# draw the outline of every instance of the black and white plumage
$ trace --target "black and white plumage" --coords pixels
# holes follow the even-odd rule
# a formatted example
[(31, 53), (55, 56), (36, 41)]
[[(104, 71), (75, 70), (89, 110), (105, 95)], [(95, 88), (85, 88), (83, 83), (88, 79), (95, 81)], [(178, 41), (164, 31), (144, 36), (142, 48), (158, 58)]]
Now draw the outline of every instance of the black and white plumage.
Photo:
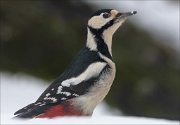
[[(16, 117), (23, 118), (35, 118), (33, 117), (40, 118), (48, 117), (50, 118), (59, 116), (70, 115), (91, 115), (96, 105), (102, 101), (109, 91), (115, 77), (115, 71), (116, 73), (115, 65), (112, 58), (112, 53), (111, 49), (112, 41), (112, 37), (114, 33), (124, 21), (128, 15), (132, 15), (136, 13), (135, 11), (127, 13), (120, 13), (116, 10), (110, 9), (104, 9), (98, 11), (92, 15), (88, 22), (88, 26), (87, 27), (88, 31), (87, 40), (86, 46), (81, 49), (81, 50), (75, 57), (67, 69), (46, 89), (36, 102), (29, 105), (21, 109), (15, 113)], [(52, 108), (59, 106), (62, 110), (56, 112), (57, 108)]]

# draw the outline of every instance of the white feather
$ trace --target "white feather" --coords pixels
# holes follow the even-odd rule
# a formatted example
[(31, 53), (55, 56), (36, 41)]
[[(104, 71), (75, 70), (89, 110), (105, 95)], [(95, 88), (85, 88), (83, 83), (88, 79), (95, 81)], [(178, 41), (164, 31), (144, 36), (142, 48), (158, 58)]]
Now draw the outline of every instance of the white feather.
[(86, 45), (92, 52), (92, 50), (97, 51), (97, 45), (94, 39), (94, 37), (88, 28), (86, 29), (88, 30), (87, 41)]

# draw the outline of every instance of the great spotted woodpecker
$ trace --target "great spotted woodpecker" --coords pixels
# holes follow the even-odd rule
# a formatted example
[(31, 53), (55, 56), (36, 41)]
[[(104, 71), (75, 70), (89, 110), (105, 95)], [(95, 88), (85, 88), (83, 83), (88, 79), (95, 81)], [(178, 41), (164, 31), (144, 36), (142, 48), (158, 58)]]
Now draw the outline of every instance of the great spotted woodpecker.
[(60, 116), (88, 116), (92, 115), (93, 111), (98, 103), (102, 101), (109, 91), (115, 77), (116, 68), (112, 58), (112, 52), (111, 48), (112, 42), (112, 37), (115, 32), (126, 19), (128, 16), (136, 14), (136, 11), (129, 12), (125, 13), (120, 13), (116, 10), (112, 9), (103, 9), (94, 13), (91, 17), (88, 22), (87, 29), (88, 30), (86, 46), (80, 51), (71, 63), (69, 67), (47, 88), (37, 100), (37, 101), (15, 112), (16, 118), (52, 118)]

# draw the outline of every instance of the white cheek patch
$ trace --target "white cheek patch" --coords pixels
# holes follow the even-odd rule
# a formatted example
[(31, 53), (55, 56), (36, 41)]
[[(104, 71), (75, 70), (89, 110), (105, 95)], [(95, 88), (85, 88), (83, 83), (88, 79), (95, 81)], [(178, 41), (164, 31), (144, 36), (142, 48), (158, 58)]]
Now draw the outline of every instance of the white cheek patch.
[(98, 29), (102, 27), (103, 26), (112, 19), (112, 17), (105, 19), (101, 16), (103, 15), (98, 15), (100, 16), (95, 16), (91, 18), (88, 22), (88, 25), (94, 28), (97, 28)]
[(78, 76), (70, 79), (68, 79), (62, 82), (61, 85), (64, 86), (69, 87), (71, 85), (76, 85), (82, 82), (83, 81), (85, 81), (95, 76), (98, 76), (99, 74), (107, 64), (103, 62), (98, 62), (94, 63), (88, 66), (88, 68), (82, 73)]
[(106, 38), (107, 40), (110, 34), (112, 36), (115, 32), (122, 24), (126, 19), (121, 19), (123, 20), (118, 21), (115, 23), (113, 25), (103, 32), (103, 36), (105, 37), (104, 40), (107, 41)]

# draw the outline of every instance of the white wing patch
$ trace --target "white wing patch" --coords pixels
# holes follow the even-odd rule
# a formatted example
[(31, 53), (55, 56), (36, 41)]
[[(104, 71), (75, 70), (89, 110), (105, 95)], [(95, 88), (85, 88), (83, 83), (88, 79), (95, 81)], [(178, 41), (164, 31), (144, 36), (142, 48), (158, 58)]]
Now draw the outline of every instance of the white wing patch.
[(71, 84), (75, 84), (80, 82), (81, 80), (80, 79), (72, 78), (70, 79), (68, 79), (62, 82), (61, 85), (64, 86), (69, 87)]
[(63, 98), (65, 97), (61, 98), (61, 100), (66, 100), (68, 98)]
[(72, 94), (69, 92), (61, 92), (57, 94), (63, 94), (67, 96), (70, 96)]
[(48, 97), (52, 94), (48, 93), (47, 93), (45, 98), (43, 99), (46, 100), (50, 100), (54, 103), (58, 100), (54, 97)]
[(74, 93), (73, 96), (74, 96), (78, 97), (79, 95)]
[(46, 96), (50, 96), (50, 93), (47, 93)]
[(59, 86), (56, 94), (60, 94), (62, 92), (62, 88), (64, 87), (60, 86)]
[(63, 94), (67, 96), (70, 96), (72, 94), (69, 92), (62, 92), (62, 88), (64, 87), (60, 86), (59, 86), (56, 94)]
[(57, 100), (55, 97), (45, 97), (44, 100), (49, 100), (53, 101), (54, 104)]
[(107, 64), (108, 63), (102, 62), (98, 62), (94, 63), (88, 66), (86, 70), (79, 75), (79, 76), (71, 78), (72, 79), (68, 79), (62, 82), (61, 85), (63, 85), (58, 87), (58, 91), (59, 91), (59, 87), (62, 91), (61, 87), (64, 86), (69, 87), (71, 85), (76, 85), (82, 82), (83, 81), (90, 79), (91, 77), (98, 76), (99, 74), (102, 70)]
[[(33, 105), (40, 105), (42, 103), (40, 102), (37, 103)], [(23, 108), (26, 109), (28, 107)]]

